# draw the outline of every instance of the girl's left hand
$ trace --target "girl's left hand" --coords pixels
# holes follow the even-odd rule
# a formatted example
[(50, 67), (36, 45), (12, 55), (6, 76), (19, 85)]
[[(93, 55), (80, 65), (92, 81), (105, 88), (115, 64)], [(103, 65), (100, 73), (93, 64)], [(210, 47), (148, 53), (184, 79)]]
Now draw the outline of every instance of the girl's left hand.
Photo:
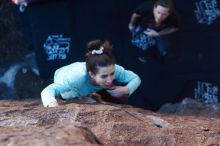
[(128, 95), (129, 91), (129, 88), (126, 86), (115, 86), (110, 89), (106, 90), (111, 96), (116, 97), (120, 97)]

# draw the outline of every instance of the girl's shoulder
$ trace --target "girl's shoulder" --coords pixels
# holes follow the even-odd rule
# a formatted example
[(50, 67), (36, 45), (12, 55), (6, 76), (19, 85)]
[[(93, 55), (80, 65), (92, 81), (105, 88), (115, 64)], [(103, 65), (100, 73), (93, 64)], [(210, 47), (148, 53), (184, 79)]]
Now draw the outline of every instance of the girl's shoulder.
[(84, 78), (87, 74), (85, 63), (86, 62), (77, 62), (70, 64), (60, 68), (57, 70), (56, 71), (54, 77), (55, 78), (62, 78), (62, 80), (71, 80), (75, 79), (79, 80)]

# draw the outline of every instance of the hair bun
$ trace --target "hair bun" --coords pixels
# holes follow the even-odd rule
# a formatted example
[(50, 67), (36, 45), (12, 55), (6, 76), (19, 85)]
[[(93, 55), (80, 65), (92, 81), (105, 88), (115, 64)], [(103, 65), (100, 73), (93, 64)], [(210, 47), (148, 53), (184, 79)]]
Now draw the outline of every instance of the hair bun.
[(99, 55), (103, 53), (104, 47), (102, 46), (101, 45), (99, 49), (95, 49), (91, 51), (93, 52), (91, 52), (94, 56), (95, 54)]

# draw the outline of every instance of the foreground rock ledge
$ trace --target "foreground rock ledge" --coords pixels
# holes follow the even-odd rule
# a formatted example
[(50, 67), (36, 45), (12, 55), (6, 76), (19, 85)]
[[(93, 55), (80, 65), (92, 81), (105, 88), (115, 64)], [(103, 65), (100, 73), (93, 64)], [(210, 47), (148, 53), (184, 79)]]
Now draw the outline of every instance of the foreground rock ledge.
[(64, 104), (57, 108), (43, 108), (41, 104), (40, 100), (21, 101), (12, 101), (2, 100), (0, 103), (0, 145), (9, 146), (65, 146), (70, 145), (93, 146), (100, 145), (113, 146), (186, 146), (220, 146), (220, 126), (219, 113), (210, 116), (209, 114), (200, 116), (190, 115), (188, 108), (186, 115), (182, 110), (181, 114), (176, 115), (172, 114), (161, 114), (141, 109), (131, 107), (131, 106), (113, 104), (111, 105), (72, 103)]

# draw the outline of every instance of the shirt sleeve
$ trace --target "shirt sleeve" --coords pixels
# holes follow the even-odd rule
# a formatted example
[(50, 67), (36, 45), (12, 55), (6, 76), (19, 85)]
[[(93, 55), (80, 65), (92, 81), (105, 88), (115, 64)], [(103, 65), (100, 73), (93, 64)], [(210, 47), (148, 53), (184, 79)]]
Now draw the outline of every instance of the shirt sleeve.
[(56, 101), (55, 97), (59, 95), (62, 95), (60, 94), (71, 90), (69, 88), (67, 85), (63, 84), (55, 83), (53, 83), (51, 84), (44, 89), (41, 93), (41, 97), (44, 107), (47, 107), (49, 103)]
[(80, 88), (82, 80), (83, 80), (83, 73), (79, 71), (83, 66), (84, 68), (84, 64), (80, 63), (76, 63), (68, 66), (65, 66), (59, 69), (55, 72), (54, 79), (54, 83), (51, 84), (46, 87), (41, 93), (41, 98), (44, 106), (47, 107), (50, 102), (56, 101), (56, 96), (60, 96), (60, 95), (65, 99), (73, 98), (77, 96), (78, 90), (78, 88)]
[(129, 90), (129, 96), (140, 86), (141, 82), (141, 80), (139, 76), (133, 72), (129, 70), (125, 70), (122, 66), (116, 65), (115, 66), (115, 78), (116, 82), (119, 82), (124, 83), (128, 86)]

